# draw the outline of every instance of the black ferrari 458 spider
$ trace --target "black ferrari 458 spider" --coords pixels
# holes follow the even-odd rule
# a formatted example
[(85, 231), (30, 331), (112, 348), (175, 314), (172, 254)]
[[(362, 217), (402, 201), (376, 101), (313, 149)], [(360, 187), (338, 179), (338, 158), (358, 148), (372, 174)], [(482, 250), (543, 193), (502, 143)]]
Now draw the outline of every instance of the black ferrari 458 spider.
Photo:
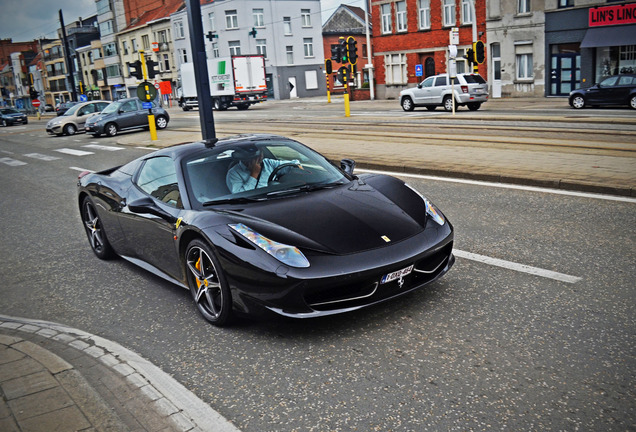
[(78, 184), (78, 202), (82, 220), (92, 249), (99, 258), (108, 259), (118, 255), (190, 290), (198, 310), (210, 323), (226, 325), (235, 312), (252, 314), (268, 310), (286, 316), (302, 318), (321, 316), (354, 310), (393, 298), (421, 287), (444, 275), (454, 263), (452, 225), (430, 201), (403, 181), (386, 175), (369, 174), (353, 175), (354, 161), (344, 159), (339, 168), (319, 154), (296, 141), (273, 135), (242, 135), (221, 140), (213, 145), (198, 142), (166, 148), (144, 156), (122, 166), (96, 173), (82, 172)]

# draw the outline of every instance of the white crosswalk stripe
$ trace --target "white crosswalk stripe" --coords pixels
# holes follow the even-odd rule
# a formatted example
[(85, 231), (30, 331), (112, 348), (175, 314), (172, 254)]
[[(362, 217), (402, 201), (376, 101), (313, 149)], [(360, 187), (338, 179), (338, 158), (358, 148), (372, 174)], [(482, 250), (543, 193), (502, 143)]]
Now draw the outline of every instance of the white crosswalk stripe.
[(99, 150), (108, 151), (116, 151), (123, 150), (123, 148), (121, 147), (108, 146), (96, 144), (90, 144), (84, 145), (81, 147)]
[(3, 163), (10, 166), (18, 166), (25, 165), (28, 163), (17, 160), (9, 158), (0, 158), (0, 163)]
[(30, 153), (28, 154), (24, 154), (24, 156), (36, 159), (47, 161), (57, 160), (61, 158), (58, 157), (40, 154), (38, 153)]
[(77, 156), (84, 156), (94, 154), (93, 152), (78, 150), (66, 148), (62, 148), (60, 149), (56, 149), (55, 151), (66, 154)]

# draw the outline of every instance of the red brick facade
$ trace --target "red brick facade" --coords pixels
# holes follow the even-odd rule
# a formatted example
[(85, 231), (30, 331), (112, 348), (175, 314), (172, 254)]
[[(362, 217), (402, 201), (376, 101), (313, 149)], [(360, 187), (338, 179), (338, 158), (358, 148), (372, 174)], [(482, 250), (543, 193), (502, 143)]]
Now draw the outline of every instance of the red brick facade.
[[(460, 55), (472, 45), (472, 24), (463, 24), (462, 0), (455, 0), (455, 24), (446, 26), (443, 23), (444, 0), (432, 0), (428, 2), (429, 7), (430, 27), (420, 30), (420, 0), (406, 0), (400, 6), (405, 7), (406, 29), (398, 30), (398, 1), (372, 0), (371, 7), (372, 12), (373, 48), (376, 88), (379, 98), (395, 98), (403, 88), (410, 87), (421, 81), (424, 77), (447, 72), (448, 47), (450, 40), (450, 32), (453, 27), (459, 27), (459, 45)], [(477, 30), (477, 39), (486, 43), (485, 0), (475, 0), (475, 6)], [(386, 33), (387, 13), (388, 6), (384, 6), (384, 20), (383, 17), (383, 5), (390, 5), (390, 17), (391, 29), (390, 33)], [(487, 80), (487, 61), (479, 66), (479, 73)], [(471, 67), (467, 63), (458, 65), (458, 72), (471, 72)], [(416, 76), (415, 65), (422, 65), (423, 73), (422, 77)], [(395, 65), (385, 65), (387, 58)], [(458, 57), (458, 63), (462, 60)]]

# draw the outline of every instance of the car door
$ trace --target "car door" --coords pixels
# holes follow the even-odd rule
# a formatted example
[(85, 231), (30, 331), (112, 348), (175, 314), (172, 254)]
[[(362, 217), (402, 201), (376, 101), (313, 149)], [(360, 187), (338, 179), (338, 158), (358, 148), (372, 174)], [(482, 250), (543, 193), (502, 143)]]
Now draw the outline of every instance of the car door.
[(83, 130), (87, 119), (93, 114), (98, 111), (95, 103), (89, 103), (78, 110), (77, 115), (75, 120), (77, 124), (79, 130)]
[(443, 100), (443, 96), (447, 93), (448, 89), (448, 80), (446, 75), (441, 76), (437, 76), (433, 87), (431, 93), (431, 102), (437, 104), (442, 104)]
[(125, 129), (133, 127), (139, 126), (139, 122), (138, 118), (141, 107), (137, 99), (130, 99), (122, 104), (118, 112), (117, 121), (120, 129)]
[(432, 89), (435, 77), (427, 77), (418, 87), (413, 90), (414, 101), (417, 105), (430, 103)]
[(633, 88), (636, 86), (636, 83), (634, 77), (628, 75), (620, 76), (617, 84), (616, 93), (616, 103), (621, 104), (629, 104), (629, 97)]
[[(143, 163), (133, 181), (134, 185), (129, 191), (127, 203), (127, 207), (122, 210), (120, 217), (120, 224), (128, 244), (132, 247), (137, 258), (155, 267), (176, 279), (180, 279), (183, 271), (179, 263), (179, 258), (175, 239), (176, 222), (183, 211), (174, 161), (170, 157), (164, 156), (149, 158)], [(129, 206), (134, 206), (142, 200), (150, 200), (155, 207), (163, 213), (163, 217), (158, 215), (144, 212), (133, 212)]]
[(617, 103), (615, 101), (617, 97), (616, 90), (617, 90), (616, 86), (619, 76), (612, 76), (605, 79), (595, 86), (589, 89), (587, 93), (587, 100), (591, 105), (598, 104), (610, 104)]

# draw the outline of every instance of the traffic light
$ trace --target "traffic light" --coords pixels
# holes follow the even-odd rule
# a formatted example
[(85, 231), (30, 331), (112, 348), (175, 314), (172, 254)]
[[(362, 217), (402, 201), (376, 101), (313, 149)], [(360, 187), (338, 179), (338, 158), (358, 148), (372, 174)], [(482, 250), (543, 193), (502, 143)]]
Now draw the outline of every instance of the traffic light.
[(152, 79), (153, 78), (160, 73), (158, 69), (158, 62), (152, 60), (152, 59), (148, 58), (146, 61), (146, 65), (148, 74), (148, 78)]
[(257, 31), (253, 26), (252, 29), (248, 34), (254, 38), (255, 38), (257, 34)]
[(30, 98), (33, 99), (37, 99), (39, 96), (39, 92), (37, 91), (33, 88), (31, 88), (30, 91)]
[(338, 69), (337, 74), (337, 78), (341, 83), (346, 84), (348, 80), (349, 71), (347, 67), (343, 66)]
[(346, 39), (346, 43), (347, 57), (351, 65), (356, 65), (358, 57), (357, 54), (357, 41), (351, 36), (350, 36)]
[(469, 48), (464, 56), (464, 58), (466, 58), (469, 64), (475, 63), (473, 62), (475, 61), (474, 50), (471, 48)]
[(474, 59), (477, 64), (482, 64), (485, 60), (485, 47), (483, 42), (481, 41), (477, 41), (473, 43)]
[(346, 41), (344, 37), (340, 37), (339, 40), (339, 49), (342, 63), (346, 63), (349, 61), (348, 56), (347, 49), (347, 45)]
[(327, 75), (329, 75), (333, 73), (333, 71), (332, 60), (328, 59), (326, 59), (325, 62), (325, 70)]
[(331, 60), (335, 61), (335, 62), (339, 63), (342, 61), (341, 56), (340, 50), (340, 46), (336, 44), (332, 45), (331, 46)]
[(137, 78), (138, 80), (142, 80), (143, 78), (143, 74), (142, 65), (140, 60), (138, 60), (132, 63), (126, 63), (129, 67), (130, 76)]

